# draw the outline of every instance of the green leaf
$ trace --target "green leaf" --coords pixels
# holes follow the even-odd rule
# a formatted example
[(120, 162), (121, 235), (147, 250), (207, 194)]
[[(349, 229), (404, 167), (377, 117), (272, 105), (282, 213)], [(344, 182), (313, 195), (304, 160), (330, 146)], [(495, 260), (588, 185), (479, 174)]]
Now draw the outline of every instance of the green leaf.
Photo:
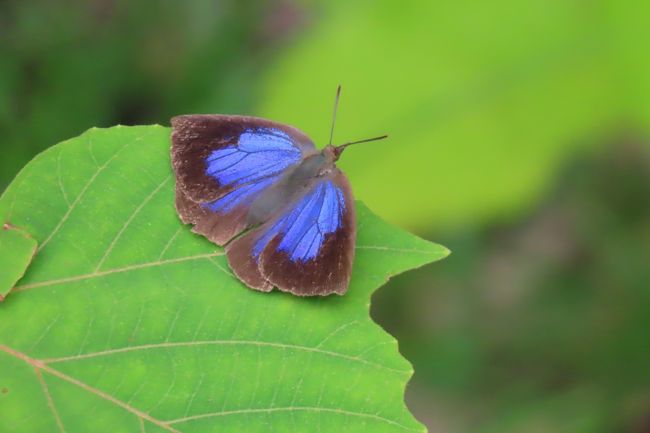
[(384, 223), (359, 203), (357, 256), (350, 291), (343, 297), (304, 299), (281, 293), (265, 294), (248, 289), (231, 275), (222, 251), (180, 223), (173, 206), (173, 181), (169, 159), (169, 129), (157, 126), (93, 129), (40, 155), (22, 171), (0, 200), (0, 216), (26, 229), (39, 243), (38, 255), (10, 297), (0, 307), (0, 371), (12, 373), (0, 375), (0, 431), (22, 432), (246, 432), (353, 431), (384, 432), (425, 431), (403, 404), (403, 390), (412, 372), (409, 363), (399, 356), (396, 341), (370, 320), (368, 309), (372, 292), (392, 275), (443, 258), (449, 251)]
[(23, 231), (8, 223), (5, 223), (0, 229), (0, 301), (2, 301), (15, 284), (24, 274), (36, 251), (37, 244), (33, 238)]

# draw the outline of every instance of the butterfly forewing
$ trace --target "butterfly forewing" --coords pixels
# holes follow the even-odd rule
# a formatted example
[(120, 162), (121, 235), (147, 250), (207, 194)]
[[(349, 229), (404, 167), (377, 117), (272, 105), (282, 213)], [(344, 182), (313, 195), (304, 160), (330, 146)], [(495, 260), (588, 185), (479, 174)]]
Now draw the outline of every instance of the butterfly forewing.
[(288, 169), (300, 163), (304, 157), (315, 152), (315, 147), (305, 134), (289, 126), (254, 117), (209, 115), (189, 115), (172, 118), (172, 162), (177, 179), (176, 194), (176, 206), (182, 221), (195, 225), (194, 231), (204, 235), (221, 246), (248, 227), (246, 216), (250, 205), (267, 189), (281, 178)]

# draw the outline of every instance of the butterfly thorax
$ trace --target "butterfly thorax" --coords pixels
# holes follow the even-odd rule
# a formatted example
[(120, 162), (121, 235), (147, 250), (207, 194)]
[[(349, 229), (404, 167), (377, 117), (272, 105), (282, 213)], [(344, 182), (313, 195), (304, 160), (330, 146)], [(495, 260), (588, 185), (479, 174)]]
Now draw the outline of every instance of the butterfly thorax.
[(335, 162), (338, 157), (335, 152), (333, 146), (327, 146), (321, 151), (307, 156), (298, 164), (287, 171), (277, 183), (270, 187), (253, 202), (249, 210), (247, 217), (249, 223), (254, 225), (266, 221), (281, 209), (285, 208), (287, 204), (300, 197), (308, 190), (314, 180), (329, 173), (335, 166)]

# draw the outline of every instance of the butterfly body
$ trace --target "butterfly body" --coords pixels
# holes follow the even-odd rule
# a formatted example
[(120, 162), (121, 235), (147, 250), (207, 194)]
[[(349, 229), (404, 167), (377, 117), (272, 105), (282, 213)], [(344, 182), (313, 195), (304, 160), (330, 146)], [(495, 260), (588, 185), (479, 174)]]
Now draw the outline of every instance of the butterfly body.
[(325, 176), (335, 169), (334, 160), (327, 156), (328, 152), (324, 149), (323, 151), (305, 157), (297, 166), (289, 168), (285, 174), (279, 179), (277, 183), (271, 186), (252, 202), (251, 206), (248, 213), (248, 220), (249, 224), (254, 225), (265, 221), (298, 197), (303, 195), (306, 190), (310, 188), (313, 181)]
[(189, 115), (172, 118), (172, 162), (176, 176), (176, 207), (183, 222), (194, 225), (193, 230), (219, 245), (225, 245), (228, 262), (235, 273), (248, 287), (269, 292), (274, 286), (300, 296), (342, 294), (347, 290), (351, 274), (356, 233), (353, 197), (347, 177), (335, 166), (342, 149), (329, 145), (319, 151), (305, 134), (292, 127), (263, 119), (245, 116)]

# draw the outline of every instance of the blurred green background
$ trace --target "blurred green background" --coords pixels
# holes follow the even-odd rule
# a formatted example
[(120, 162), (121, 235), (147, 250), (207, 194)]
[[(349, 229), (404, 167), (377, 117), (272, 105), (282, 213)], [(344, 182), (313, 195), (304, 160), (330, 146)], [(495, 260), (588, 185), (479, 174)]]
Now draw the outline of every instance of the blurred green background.
[(386, 0), (168, 1), (81, 0), (64, 2), (7, 0), (0, 2), (0, 190), (38, 151), (96, 125), (163, 123), (175, 114), (204, 112), (260, 115), (300, 127), (321, 145), (327, 138), (335, 86), (341, 82), (343, 90), (335, 141), (340, 142), (388, 133), (391, 139), (350, 149), (340, 163), (351, 179), (357, 197), (387, 220), (450, 247), (454, 254), (445, 261), (398, 278), (375, 296), (372, 315), (400, 340), (402, 352), (414, 363), (416, 372), (406, 395), (410, 407), (432, 432), (650, 432), (650, 24), (650, 1), (500, 0), (485, 2), (446, 0), (399, 2)]

